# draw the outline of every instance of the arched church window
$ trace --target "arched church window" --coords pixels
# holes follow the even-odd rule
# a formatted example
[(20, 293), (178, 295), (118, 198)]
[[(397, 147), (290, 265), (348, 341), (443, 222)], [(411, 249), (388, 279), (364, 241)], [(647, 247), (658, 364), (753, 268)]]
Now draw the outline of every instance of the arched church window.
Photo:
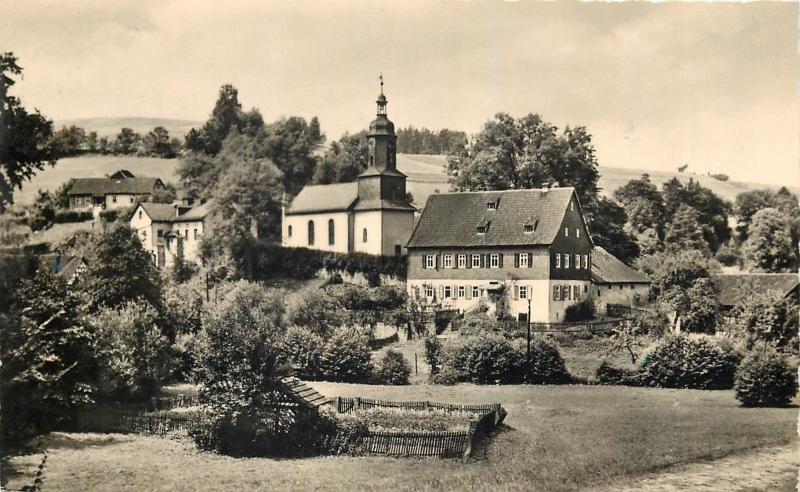
[(329, 219), (328, 224), (328, 244), (330, 245), (334, 245), (335, 239), (335, 230), (334, 221), (333, 219)]
[(289, 225), (288, 228), (288, 237), (292, 237), (293, 230), (291, 225)]
[(368, 238), (367, 230), (365, 227), (362, 232), (362, 242), (366, 243)]
[(308, 245), (310, 246), (314, 245), (315, 238), (314, 235), (315, 231), (314, 230), (314, 223), (311, 219), (308, 222)]

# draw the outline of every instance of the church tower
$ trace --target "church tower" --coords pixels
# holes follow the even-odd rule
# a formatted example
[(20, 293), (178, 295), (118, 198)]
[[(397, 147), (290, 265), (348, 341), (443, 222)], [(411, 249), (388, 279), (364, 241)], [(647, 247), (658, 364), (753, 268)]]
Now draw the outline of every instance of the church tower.
[[(358, 201), (354, 209), (357, 223), (354, 232), (354, 250), (383, 255), (399, 254), (410, 236), (415, 208), (408, 201), (406, 195), (406, 176), (397, 170), (396, 149), (396, 136), (393, 123), (388, 119), (387, 110), (388, 101), (383, 92), (383, 79), (381, 75), (380, 80), (381, 90), (376, 102), (377, 106), (376, 118), (370, 123), (368, 136), (369, 166), (358, 178)], [(374, 240), (370, 239), (370, 229), (376, 232)], [(372, 223), (368, 228), (364, 223), (368, 221)]]

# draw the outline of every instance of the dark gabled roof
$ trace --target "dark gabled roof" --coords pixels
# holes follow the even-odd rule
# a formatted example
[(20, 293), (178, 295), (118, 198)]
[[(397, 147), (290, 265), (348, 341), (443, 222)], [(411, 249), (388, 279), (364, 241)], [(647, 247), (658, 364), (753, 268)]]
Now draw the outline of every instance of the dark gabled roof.
[(342, 183), (323, 185), (312, 185), (304, 187), (291, 203), (286, 212), (287, 215), (295, 214), (334, 211), (344, 211), (349, 209), (357, 198), (358, 192), (358, 186), (357, 182), (350, 182), (346, 183)]
[(163, 184), (159, 178), (137, 178), (121, 178), (117, 179), (107, 178), (76, 178), (72, 180), (72, 184), (67, 192), (68, 195), (90, 195), (100, 197), (109, 194), (148, 194), (153, 192), (158, 184)]
[(213, 201), (211, 200), (193, 207), (184, 213), (173, 218), (173, 222), (199, 221), (204, 219), (213, 209)]
[(647, 275), (628, 266), (601, 247), (595, 246), (592, 251), (591, 272), (592, 281), (595, 283), (606, 284), (629, 283), (637, 283), (648, 284), (652, 281)]
[(797, 273), (750, 273), (748, 274), (736, 274), (714, 275), (711, 278), (717, 288), (719, 304), (726, 307), (735, 306), (746, 296), (753, 292), (775, 291), (784, 296), (788, 296), (792, 291), (798, 288), (800, 281)]
[[(546, 190), (536, 189), (436, 194), (430, 195), (420, 218), (408, 243), (408, 247), (467, 247), (531, 245), (548, 245), (552, 243), (559, 229), (574, 191), (571, 187)], [(524, 233), (524, 224), (539, 220), (533, 233)], [(477, 225), (490, 221), (488, 231), (482, 235), (477, 232)], [(487, 201), (498, 201), (496, 210), (487, 210)]]
[(167, 222), (172, 220), (176, 215), (176, 204), (167, 204), (143, 202), (139, 204), (145, 211), (152, 221)]

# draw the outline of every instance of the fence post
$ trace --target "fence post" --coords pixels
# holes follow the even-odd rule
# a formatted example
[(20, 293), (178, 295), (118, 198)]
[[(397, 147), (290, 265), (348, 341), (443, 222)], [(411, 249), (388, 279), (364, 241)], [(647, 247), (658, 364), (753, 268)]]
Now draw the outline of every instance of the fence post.
[(361, 404), (360, 397), (356, 397), (354, 398), (353, 409), (356, 410), (360, 410), (361, 406)]
[(341, 402), (341, 397), (337, 396), (335, 399), (336, 411), (338, 413), (342, 413)]

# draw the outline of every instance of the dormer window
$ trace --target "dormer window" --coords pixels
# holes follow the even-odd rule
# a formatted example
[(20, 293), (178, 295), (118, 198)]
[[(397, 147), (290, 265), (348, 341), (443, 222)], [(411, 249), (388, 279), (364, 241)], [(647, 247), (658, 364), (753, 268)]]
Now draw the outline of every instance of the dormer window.
[(486, 234), (490, 226), (491, 221), (487, 221), (478, 225), (476, 228), (478, 234)]
[(537, 226), (538, 220), (530, 220), (524, 224), (523, 229), (525, 233), (531, 233), (535, 232), (536, 226)]
[(487, 204), (487, 210), (497, 210), (499, 203), (500, 197), (498, 196), (493, 196), (488, 199)]

